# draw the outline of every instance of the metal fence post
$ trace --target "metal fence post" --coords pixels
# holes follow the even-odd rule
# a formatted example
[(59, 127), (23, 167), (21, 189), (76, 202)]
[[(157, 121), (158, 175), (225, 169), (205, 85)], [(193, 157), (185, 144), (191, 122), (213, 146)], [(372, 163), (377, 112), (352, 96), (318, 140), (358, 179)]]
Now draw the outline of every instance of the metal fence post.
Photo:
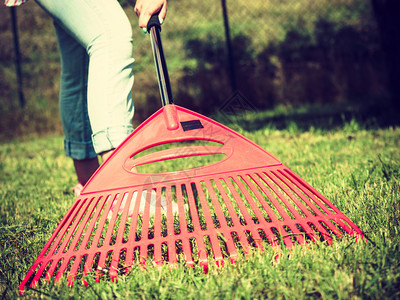
[(22, 75), (21, 67), (20, 54), (19, 41), (17, 23), (17, 18), (16, 11), (15, 7), (11, 7), (10, 10), (12, 22), (12, 27), (14, 44), (15, 52), (15, 61), (17, 78), (18, 90), (19, 99), (20, 107), (24, 108), (25, 104), (25, 100), (23, 92), (23, 88)]
[(235, 70), (233, 54), (231, 40), (230, 34), (230, 30), (228, 16), (226, 2), (226, 0), (221, 0), (222, 6), (223, 16), (225, 31), (226, 40), (226, 44), (228, 55), (228, 64), (230, 80), (232, 92), (236, 92), (237, 88)]

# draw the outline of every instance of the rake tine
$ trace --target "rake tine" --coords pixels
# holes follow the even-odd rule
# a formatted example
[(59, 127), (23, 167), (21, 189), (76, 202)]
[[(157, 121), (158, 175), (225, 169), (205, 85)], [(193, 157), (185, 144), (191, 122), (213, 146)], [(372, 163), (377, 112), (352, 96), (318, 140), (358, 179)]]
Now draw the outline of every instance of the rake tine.
[[(239, 195), (229, 179), (229, 178), (226, 178), (225, 181), (227, 185), (227, 186), (231, 193), (235, 201), (238, 206), (240, 211), (244, 218), (247, 224), (251, 223), (250, 222), (254, 224), (254, 222), (246, 207), (243, 202), (242, 198)], [(237, 184), (235, 180), (231, 177), (230, 177), (233, 181)]]
[(209, 230), (214, 227), (215, 227), (214, 224), (210, 211), (209, 206), (205, 198), (204, 192), (202, 190), (201, 186), (199, 182), (194, 182), (193, 184), (195, 185), (197, 192), (203, 212), (206, 222), (206, 228)]
[(172, 186), (170, 186), (165, 187), (166, 205), (167, 203), (166, 212), (166, 223), (167, 237), (172, 236), (175, 231), (174, 228), (174, 223), (173, 204), (174, 204), (172, 196), (171, 187)]
[(190, 242), (188, 238), (181, 240), (182, 244), (182, 247), (183, 253), (185, 257), (186, 263), (189, 267), (194, 268), (193, 254), (190, 246)]
[[(148, 190), (147, 189), (146, 195), (145, 204), (142, 222), (141, 236), (141, 240), (149, 239), (148, 238), (148, 236), (150, 224), (150, 209), (151, 203), (152, 189)], [(146, 250), (146, 259), (147, 257), (147, 248)], [(142, 199), (138, 200), (141, 201), (141, 200)], [(147, 236), (144, 235), (147, 234)]]
[[(208, 266), (207, 253), (205, 245), (204, 240), (200, 234), (199, 234), (197, 240), (196, 238), (197, 245), (199, 252), (199, 258), (200, 264), (204, 269), (208, 269)], [(190, 184), (190, 188), (187, 188), (187, 194), (189, 202), (189, 206), (191, 202), (192, 203), (194, 207), (196, 213), (194, 218), (192, 214), (192, 220), (195, 230), (201, 231), (201, 229), (199, 217), (199, 212), (195, 204), (195, 200), (192, 188)], [(207, 211), (208, 212), (207, 217), (205, 214), (206, 222), (206, 226), (212, 226), (212, 219), (207, 206), (205, 203), (201, 203), (201, 199), (200, 198), (200, 203), (202, 207), (204, 215)], [(196, 186), (196, 182), (193, 182), (195, 185)], [(198, 191), (197, 187), (196, 188)]]
[(259, 250), (264, 251), (263, 239), (262, 238), (260, 234), (257, 230), (254, 229), (250, 231), (256, 246), (256, 248), (261, 249)]
[[(31, 277), (36, 269), (40, 264), (39, 260), (36, 260), (32, 266), (27, 273), (23, 281), (21, 282), (20, 287), (21, 287), (25, 286), (28, 281)], [(36, 287), (31, 285), (35, 282), (32, 281), (30, 285), (30, 287), (35, 288), (33, 287)], [(43, 250), (42, 251), (43, 253)], [(20, 293), (21, 295), (21, 292)]]
[[(76, 211), (76, 207), (80, 204), (82, 205), (82, 201), (76, 201), (72, 206), (61, 221), (54, 232), (51, 236), (50, 238), (39, 255), (38, 258), (33, 265), (26, 276), (25, 277), (20, 286), (20, 287), (24, 286), (34, 271), (40, 263), (40, 260), (48, 255), (50, 255), (53, 253), (64, 234), (64, 233), (60, 234), (60, 232), (64, 232), (64, 228), (70, 219), (71, 215), (72, 215), (77, 212)], [(57, 238), (56, 242), (54, 239)], [(50, 246), (52, 248), (49, 250)], [(47, 251), (47, 255), (46, 254)]]
[(68, 278), (68, 286), (71, 287), (73, 286), (74, 281), (77, 274), (77, 272), (81, 263), (82, 258), (83, 256), (81, 257), (75, 257), (75, 259), (73, 265), (72, 265), (67, 278)]
[(48, 264), (42, 263), (39, 268), (35, 276), (34, 277), (30, 286), (31, 288), (35, 288), (37, 283), (42, 275), (43, 271), (44, 271)]
[(95, 200), (94, 202), (92, 198), (92, 200), (88, 201), (87, 200), (88, 204), (84, 211), (88, 211), (87, 212), (79, 227), (69, 248), (69, 249), (74, 250), (74, 249), (77, 250), (76, 248), (82, 236), (84, 230), (86, 226), (88, 221), (92, 215), (96, 206)]
[(279, 226), (278, 231), (278, 232), (280, 236), (279, 238), (283, 241), (284, 245), (290, 250), (293, 249), (294, 245), (294, 244), (290, 236), (290, 233), (285, 230), (284, 226)]
[(197, 230), (195, 229), (201, 230), (201, 227), (199, 217), (199, 212), (197, 208), (193, 194), (191, 187), (191, 182), (186, 183), (184, 185), (186, 189), (186, 192), (188, 200), (189, 210), (192, 222), (194, 229), (195, 232)]
[[(313, 217), (315, 216), (309, 214), (309, 210), (299, 201), (294, 197), (293, 196), (292, 192), (296, 195), (313, 211), (315, 215), (320, 215), (321, 211), (321, 209), (320, 209), (313, 204), (309, 199), (302, 194), (299, 190), (302, 191), (299, 187), (293, 180), (294, 178), (290, 178), (290, 174), (285, 174), (282, 172), (274, 172), (274, 175), (282, 181), (287, 187), (283, 186), (282, 187), (282, 188), (291, 199), (292, 201), (296, 203), (304, 214), (308, 217)], [(294, 186), (298, 188), (298, 190), (295, 189)], [(325, 212), (326, 213), (324, 209), (323, 212)], [(289, 190), (287, 188), (288, 186)]]
[[(127, 246), (127, 251), (125, 261), (125, 265), (129, 266), (133, 265), (134, 256), (134, 251), (135, 247), (134, 242), (136, 239), (137, 227), (139, 216), (139, 212), (140, 204), (142, 197), (142, 191), (144, 190), (139, 190), (138, 192), (134, 192), (132, 195), (132, 200), (135, 201), (133, 212), (132, 219), (129, 231), (129, 234), (127, 242), (128, 248)], [(128, 267), (127, 269), (129, 270), (132, 268)], [(135, 196), (136, 195), (136, 199), (133, 199)]]
[[(228, 250), (231, 263), (235, 263), (238, 255), (238, 251), (232, 236), (232, 233), (234, 232), (230, 232), (225, 239), (227, 248)], [(221, 266), (222, 266), (224, 262), (222, 257), (221, 262)], [(219, 250), (221, 249), (219, 248), (218, 248)]]
[[(339, 226), (344, 229), (347, 233), (352, 234), (358, 236), (356, 235), (361, 235), (363, 238), (363, 234), (358, 233), (357, 231), (355, 232), (351, 229), (357, 227), (348, 219), (342, 221), (342, 219), (337, 218), (334, 220), (338, 225)], [(351, 228), (344, 223), (343, 221), (350, 224)], [(340, 236), (341, 238), (342, 234), (339, 230)]]
[(199, 237), (195, 239), (196, 241), (197, 246), (198, 250), (199, 262), (200, 266), (202, 266), (204, 270), (204, 272), (207, 272), (208, 268), (208, 262), (207, 253), (205, 245), (204, 240), (201, 236), (197, 236)]
[[(274, 207), (282, 217), (283, 221), (291, 220), (292, 219), (287, 213), (276, 199), (269, 190), (268, 191), (266, 187), (267, 185), (269, 189), (270, 188), (266, 181), (265, 175), (262, 173), (256, 175), (260, 178), (254, 178), (256, 181), (259, 187), (267, 197)], [(272, 223), (278, 222), (277, 218), (275, 218), (275, 222)], [(260, 180), (262, 180), (263, 181), (261, 183)], [(275, 213), (272, 214), (275, 215)]]
[(51, 276), (52, 277), (58, 263), (58, 261), (57, 260), (53, 260), (51, 263), (50, 267), (47, 271), (45, 278), (45, 280), (49, 282), (51, 280)]
[[(154, 223), (154, 239), (158, 239), (162, 237), (161, 228), (162, 230), (161, 220), (162, 216), (161, 218), (161, 190), (160, 188), (156, 190), (156, 197)], [(155, 254), (157, 253), (155, 248)], [(157, 243), (156, 243), (154, 244), (159, 244)], [(161, 255), (160, 258), (161, 260)]]
[[(220, 204), (218, 200), (214, 189), (211, 185), (211, 182), (207, 180), (208, 181), (203, 181), (206, 186), (207, 191), (209, 192), (210, 198), (212, 202), (214, 208), (221, 228), (225, 228), (224, 229), (229, 227), (223, 212)], [(203, 192), (203, 191), (201, 188), (200, 190)]]
[[(327, 221), (324, 221), (323, 224), (327, 227), (328, 227), (329, 231), (330, 229), (334, 235), (336, 235), (337, 238), (339, 238), (343, 236), (342, 232), (331, 222), (331, 220)], [(350, 230), (349, 234), (351, 232), (351, 228)]]
[[(63, 235), (58, 236), (61, 230), (61, 228), (65, 226), (66, 222), (72, 214), (75, 209), (79, 203), (75, 203), (64, 217), (57, 229), (54, 232), (49, 240), (46, 244), (39, 256), (28, 272), (23, 280), (20, 285), (20, 294), (22, 295), (21, 287), (25, 286), (36, 270), (35, 275), (29, 285), (31, 288), (35, 288), (39, 279), (42, 276), (43, 270), (49, 265), (42, 262), (42, 258), (44, 253), (48, 250), (54, 238), (57, 236), (59, 241)], [(52, 249), (54, 249), (54, 244), (57, 243), (53, 243)], [(36, 271), (37, 267), (39, 269)], [(50, 275), (49, 279), (52, 277)], [(56, 282), (58, 281), (56, 277)]]
[(177, 262), (177, 250), (175, 242), (171, 239), (169, 243), (167, 243), (168, 249), (168, 260), (170, 265), (175, 265)]
[(222, 197), (224, 203), (229, 213), (229, 215), (232, 219), (232, 224), (233, 222), (234, 227), (240, 226), (241, 224), (239, 218), (236, 213), (230, 200), (225, 190), (220, 181), (221, 180), (223, 180), (225, 182), (222, 178), (220, 180), (216, 180), (215, 182), (219, 193)]
[[(266, 223), (264, 218), (261, 213), (254, 200), (253, 197), (251, 197), (248, 191), (241, 181), (242, 180), (239, 180), (233, 179), (236, 184), (241, 192), (242, 192), (246, 200), (250, 206), (255, 216), (259, 222), (260, 223)], [(245, 176), (238, 176), (243, 180), (244, 180), (247, 185), (252, 190), (250, 186), (248, 185), (248, 181), (246, 181), (243, 177)]]
[[(107, 246), (111, 244), (111, 240), (114, 229), (118, 215), (119, 210), (122, 202), (123, 200), (123, 195), (119, 194), (115, 194), (113, 202), (117, 202), (115, 206), (113, 207), (112, 216), (109, 222), (104, 240), (103, 245), (107, 245)], [(108, 211), (110, 210), (106, 210), (106, 212)]]
[[(217, 265), (218, 265), (223, 262), (223, 256), (219, 243), (218, 239), (216, 235), (213, 234), (209, 236), (211, 245), (211, 249), (215, 260)], [(231, 253), (231, 252), (228, 246), (228, 252)]]
[[(255, 187), (245, 175), (241, 177), (245, 182), (246, 184), (251, 190), (259, 201), (261, 205), (266, 212), (269, 217), (272, 221), (271, 224), (276, 224), (278, 221), (275, 215), (268, 204), (265, 201), (263, 197)], [(268, 228), (272, 225), (266, 221), (255, 203), (253, 198), (249, 194), (243, 184), (238, 180), (238, 185), (240, 184), (240, 188), (244, 193), (246, 198), (253, 209), (261, 225), (265, 228)], [(270, 243), (272, 247), (277, 247), (276, 251), (282, 251), (278, 245), (275, 240), (273, 233), (269, 234), (269, 231), (263, 231), (267, 239)], [(255, 181), (254, 176), (248, 175), (259, 186), (260, 183)], [(260, 237), (262, 240), (261, 236)]]
[(101, 253), (101, 251), (98, 259), (99, 259), (96, 270), (95, 279), (96, 282), (99, 282), (101, 277), (104, 275), (104, 271), (107, 272), (109, 271), (104, 269), (106, 268), (106, 259), (108, 255), (108, 253)]
[(157, 266), (161, 266), (163, 264), (162, 251), (162, 244), (160, 243), (154, 243), (154, 262), (155, 262)]
[(115, 240), (115, 244), (118, 245), (122, 245), (123, 241), (124, 231), (125, 233), (126, 226), (131, 205), (133, 196), (132, 191), (128, 192), (130, 193), (125, 193), (123, 197), (124, 208), (122, 214), (120, 223), (117, 235)]
[[(59, 228), (57, 237), (53, 244), (52, 245), (46, 256), (51, 255), (53, 255), (57, 253), (62, 253), (69, 240), (68, 241), (68, 237), (72, 235), (73, 230), (72, 229), (75, 223), (77, 226), (77, 215), (82, 214), (82, 210), (81, 210), (84, 205), (88, 203), (87, 201), (80, 201), (80, 202), (76, 204), (81, 204), (79, 206), (77, 205), (74, 207), (78, 209), (71, 210), (68, 218), (63, 222), (63, 226)], [(60, 247), (59, 243), (60, 244), (63, 239), (62, 245)]]
[[(72, 248), (73, 243), (77, 243), (80, 237), (81, 236), (77, 237), (76, 231), (79, 231), (78, 224), (81, 229), (81, 231), (83, 231), (85, 224), (81, 222), (84, 214), (90, 206), (91, 202), (88, 198), (82, 204), (77, 213), (73, 219), (72, 223), (69, 227), (67, 231), (65, 231), (66, 235), (64, 240), (59, 248), (55, 250), (54, 254), (63, 253), (69, 252), (71, 250), (72, 252), (74, 248)], [(73, 240), (71, 241), (72, 236)]]
[(85, 261), (84, 268), (82, 274), (82, 280), (85, 284), (86, 285), (87, 283), (84, 278), (88, 275), (91, 270), (93, 265), (93, 261), (95, 256), (95, 254), (90, 254), (90, 252), (87, 256), (86, 263)]
[[(168, 259), (170, 264), (175, 264), (177, 261), (176, 247), (174, 237), (175, 230), (174, 225), (174, 216), (172, 210), (173, 199), (172, 194), (172, 188), (170, 185), (166, 187), (167, 210), (167, 235), (168, 243), (167, 241), (168, 251)], [(181, 207), (178, 208), (181, 209)]]
[[(239, 195), (229, 178), (225, 180), (225, 181), (242, 214), (247, 224), (255, 224), (246, 207), (242, 199)], [(256, 233), (254, 232), (251, 234), (254, 240), (257, 248), (261, 248), (262, 249), (264, 248), (261, 242), (263, 240), (262, 239), (258, 232)], [(246, 194), (249, 196), (247, 191), (243, 186), (241, 182), (234, 179), (233, 177), (230, 177), (236, 184), (239, 188), (242, 193), (246, 196)], [(254, 213), (255, 207), (254, 203), (253, 201), (249, 201), (249, 198), (247, 198), (249, 204), (253, 211)], [(246, 240), (250, 247), (250, 243), (246, 237)], [(254, 238), (255, 236), (256, 238), (255, 240)]]
[(69, 257), (71, 258), (65, 258), (62, 262), (58, 271), (55, 277), (55, 283), (56, 283), (61, 279), (64, 274), (64, 273), (68, 266), (70, 261), (73, 258)]
[(290, 225), (292, 226), (288, 226), (290, 230), (292, 235), (295, 239), (299, 245), (307, 247), (308, 245), (305, 239), (304, 234), (294, 225)]
[(245, 234), (245, 230), (239, 230), (235, 232), (238, 235), (239, 241), (240, 242), (243, 249), (243, 251), (246, 257), (250, 252), (250, 250), (251, 246)]
[(298, 196), (301, 199), (308, 205), (315, 215), (318, 215), (321, 211), (300, 193), (296, 190), (295, 186), (292, 181), (288, 180), (288, 177), (281, 172), (271, 172), (279, 181), (272, 176), (268, 176), (279, 188), (283, 190), (286, 195), (287, 195), (306, 217), (314, 217), (304, 205), (302, 202), (297, 199), (294, 195)]
[[(202, 206), (205, 217), (207, 223), (211, 228), (207, 227), (209, 231), (212, 227), (216, 228), (212, 219), (208, 204), (204, 194), (204, 192), (199, 182), (196, 183), (196, 188), (198, 192), (199, 199)], [(213, 234), (209, 235), (211, 246), (213, 252), (214, 258), (217, 261), (223, 261), (223, 256), (221, 250), (217, 245), (219, 245), (218, 242), (217, 236)]]
[(331, 244), (333, 240), (330, 235), (326, 230), (320, 223), (321, 222), (315, 221), (317, 222), (311, 222), (313, 226), (317, 227), (316, 228), (325, 240), (329, 246)]
[[(252, 179), (262, 191), (271, 202), (276, 209), (277, 209), (281, 216), (287, 215), (285, 211), (283, 211), (279, 204), (278, 206), (275, 199), (272, 195), (265, 187), (260, 180), (260, 175), (255, 173), (254, 175), (250, 175)], [(271, 223), (274, 224), (278, 223), (279, 221), (275, 213), (270, 206), (259, 192), (257, 189), (252, 189), (263, 208), (267, 213), (267, 214), (271, 220)]]
[(223, 199), (223, 200), (231, 218), (234, 225), (235, 226), (232, 227), (237, 228), (236, 232), (243, 248), (243, 250), (246, 254), (249, 253), (249, 246), (250, 246), (247, 239), (244, 235), (244, 233), (243, 229), (238, 228), (242, 227), (240, 221), (226, 192), (220, 181), (221, 180), (225, 182), (226, 183), (224, 179), (220, 179), (215, 181), (218, 190)]
[[(328, 214), (331, 212), (328, 210), (323, 209), (327, 206), (331, 209), (337, 214), (343, 214), (338, 209), (331, 204), (328, 200), (312, 187), (305, 182), (289, 169), (285, 169), (285, 173), (290, 176), (285, 176), (288, 178), (292, 178), (291, 182), (295, 185), (305, 194), (320, 207), (326, 213), (324, 214)], [(282, 170), (280, 173), (283, 174)], [(322, 200), (323, 204), (321, 202)], [(312, 194), (309, 193), (311, 192)], [(314, 197), (316, 196), (317, 198)]]
[[(271, 176), (265, 172), (263, 172), (263, 179), (264, 181), (268, 186), (278, 197), (290, 212), (294, 217), (294, 219), (298, 219), (302, 218), (302, 217), (293, 206), (287, 199), (274, 185), (269, 182), (266, 178), (268, 178), (276, 185), (281, 189), (283, 188), (281, 186), (278, 181)], [(287, 214), (288, 218), (293, 219), (288, 215)], [(273, 172), (270, 173), (274, 174)]]
[[(88, 243), (90, 238), (93, 233), (94, 228), (101, 212), (104, 207), (104, 206), (107, 201), (108, 197), (98, 197), (96, 203), (95, 207), (97, 208), (90, 223), (84, 236), (80, 246), (79, 249), (84, 249), (84, 248), (88, 249), (89, 247)], [(93, 240), (92, 243), (93, 244), (95, 240)], [(91, 199), (95, 199), (94, 197)]]
[(112, 254), (111, 262), (109, 268), (109, 274), (112, 282), (116, 282), (118, 273), (118, 265), (120, 256), (120, 252), (118, 251), (113, 251)]
[[(110, 210), (115, 199), (116, 195), (112, 196), (112, 194), (110, 194), (105, 197), (105, 207), (100, 218), (99, 224), (95, 230), (95, 235), (92, 241), (92, 244), (90, 248), (95, 247), (99, 247), (100, 238), (105, 226), (106, 222), (107, 222), (108, 214)], [(103, 244), (105, 243), (106, 239), (104, 239)]]
[(185, 234), (186, 232), (188, 235), (188, 226), (185, 214), (185, 211), (184, 206), (185, 206), (182, 193), (182, 189), (180, 187), (176, 186), (176, 194), (179, 212), (179, 224), (181, 233)]

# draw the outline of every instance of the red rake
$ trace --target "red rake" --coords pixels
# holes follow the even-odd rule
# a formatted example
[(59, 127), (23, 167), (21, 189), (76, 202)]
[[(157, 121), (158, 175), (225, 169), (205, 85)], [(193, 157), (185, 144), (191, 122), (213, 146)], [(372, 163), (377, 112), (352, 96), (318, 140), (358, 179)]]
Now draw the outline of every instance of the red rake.
[[(65, 273), (71, 286), (77, 277), (83, 278), (93, 272), (98, 280), (107, 273), (111, 280), (115, 280), (118, 274), (125, 273), (136, 263), (145, 264), (150, 257), (157, 264), (185, 261), (188, 266), (199, 264), (207, 271), (210, 257), (220, 266), (228, 256), (233, 263), (240, 252), (247, 254), (252, 246), (262, 250), (269, 244), (278, 250), (281, 245), (291, 248), (298, 244), (303, 245), (322, 240), (330, 244), (334, 237), (339, 238), (345, 233), (355, 236), (363, 236), (362, 232), (337, 208), (316, 190), (265, 150), (234, 131), (202, 115), (172, 104), (171, 90), (160, 38), (160, 26), (151, 22), (159, 18), (152, 18), (149, 24), (163, 107), (144, 122), (122, 143), (92, 177), (54, 232), (19, 287), (21, 294), (26, 286), (35, 287), (40, 279), (59, 281)], [(180, 166), (176, 161), (183, 159), (190, 163), (198, 158), (211, 158), (215, 160), (193, 168), (181, 166), (181, 170), (139, 172), (141, 168), (151, 167), (159, 162), (169, 162), (166, 166)]]

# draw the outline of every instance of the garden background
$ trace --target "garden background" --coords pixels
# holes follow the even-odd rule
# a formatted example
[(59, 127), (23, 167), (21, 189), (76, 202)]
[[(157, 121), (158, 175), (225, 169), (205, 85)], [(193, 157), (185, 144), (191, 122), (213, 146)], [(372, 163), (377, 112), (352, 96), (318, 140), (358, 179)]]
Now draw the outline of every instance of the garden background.
[[(243, 1), (186, 1), (170, 0), (167, 19), (163, 27), (163, 41), (176, 103), (208, 115), (218, 112), (238, 91), (252, 109), (261, 110), (276, 108), (286, 110), (307, 104), (334, 104), (328, 108), (329, 114), (336, 120), (341, 114), (376, 115), (383, 122), (387, 122), (387, 113), (390, 109), (390, 80), (387, 67), (396, 63), (385, 64), (385, 54), (371, 1), (361, 0)], [(18, 87), (15, 69), (16, 56), (12, 34), (10, 9), (1, 6), (0, 13), (0, 125), (2, 138), (12, 138), (23, 133), (61, 132), (58, 114), (58, 97), (60, 65), (56, 39), (51, 19), (33, 1), (15, 10), (17, 14), (20, 52), (19, 58), (22, 69), (22, 85), (26, 108), (22, 111), (18, 98)], [(159, 107), (158, 89), (149, 39), (137, 26), (137, 21), (131, 4), (123, 1), (123, 5), (132, 21), (134, 38), (135, 80), (133, 91), (136, 108), (135, 124), (139, 124)], [(224, 24), (223, 11), (224, 2), (226, 9), (226, 19)], [(327, 118), (322, 112), (319, 117)]]
[[(210, 263), (209, 274), (203, 274), (201, 268), (147, 266), (146, 270), (135, 264), (128, 276), (120, 276), (116, 283), (105, 280), (98, 284), (88, 277), (89, 288), (78, 283), (70, 290), (65, 279), (59, 285), (43, 284), (35, 290), (26, 290), (25, 298), (88, 299), (126, 298), (189, 299), (209, 298), (214, 299), (308, 298), (337, 299), (398, 299), (400, 295), (400, 193), (399, 62), (400, 46), (398, 28), (399, 0), (190, 0), (169, 0), (168, 16), (162, 27), (163, 43), (168, 65), (174, 98), (177, 104), (210, 116), (234, 129), (270, 152), (324, 195), (356, 224), (366, 235), (367, 242), (356, 242), (354, 238), (347, 236), (328, 247), (323, 241), (307, 248), (296, 247), (291, 252), (284, 248), (278, 260), (269, 246), (262, 254), (254, 250), (246, 259), (240, 256), (235, 266), (228, 263), (221, 269)], [(56, 38), (51, 19), (32, 0), (15, 10), (18, 26), (23, 95), (19, 92), (10, 8), (0, 7), (0, 298), (13, 299), (18, 297), (18, 286), (58, 223), (76, 199), (71, 189), (76, 183), (72, 161), (64, 156), (62, 130), (58, 113), (58, 97), (60, 66)], [(134, 38), (135, 80), (133, 92), (136, 107), (135, 126), (160, 107), (159, 94), (149, 38), (137, 26), (137, 20), (131, 3), (120, 1), (132, 21)]]

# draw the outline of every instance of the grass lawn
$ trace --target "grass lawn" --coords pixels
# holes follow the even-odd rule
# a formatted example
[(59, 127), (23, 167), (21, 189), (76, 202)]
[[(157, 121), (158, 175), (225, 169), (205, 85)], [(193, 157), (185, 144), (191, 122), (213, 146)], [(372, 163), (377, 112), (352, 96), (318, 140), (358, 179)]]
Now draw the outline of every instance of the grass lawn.
[[(269, 246), (263, 253), (254, 250), (247, 258), (240, 257), (235, 265), (227, 263), (222, 269), (211, 264), (208, 274), (204, 274), (201, 267), (189, 268), (180, 265), (176, 268), (150, 266), (145, 270), (135, 265), (128, 276), (120, 276), (116, 283), (106, 280), (97, 283), (89, 277), (89, 288), (77, 283), (70, 290), (65, 279), (58, 285), (46, 284), (25, 293), (26, 298), (84, 299), (89, 298), (197, 298), (240, 299), (267, 298), (378, 298), (400, 298), (400, 128), (367, 127), (353, 120), (330, 129), (323, 129), (315, 126), (305, 130), (292, 123), (280, 130), (271, 125), (257, 126), (257, 129), (246, 131), (240, 122), (233, 125), (235, 129), (267, 150), (318, 190), (351, 219), (367, 236), (368, 241), (356, 243), (352, 237), (346, 237), (334, 242), (331, 246), (321, 243), (305, 248), (299, 246), (290, 251), (283, 248), (283, 255), (278, 259), (274, 259), (274, 253)], [(17, 298), (19, 284), (57, 225), (74, 201), (74, 196), (71, 190), (76, 182), (72, 162), (63, 155), (62, 136), (48, 136), (37, 138), (24, 137), (0, 145), (0, 295), (4, 298)]]

